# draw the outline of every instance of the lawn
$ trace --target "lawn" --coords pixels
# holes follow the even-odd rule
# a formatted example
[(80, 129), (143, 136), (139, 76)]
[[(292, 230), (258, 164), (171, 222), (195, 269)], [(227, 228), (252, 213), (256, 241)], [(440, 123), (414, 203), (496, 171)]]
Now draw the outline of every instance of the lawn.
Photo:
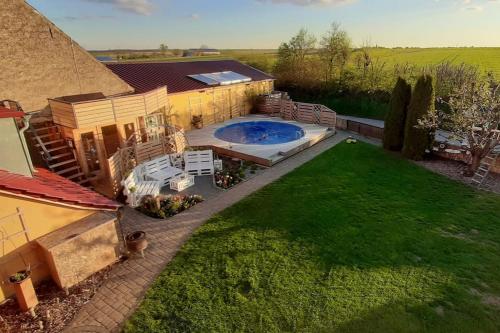
[(312, 332), (422, 332), (492, 332), (500, 330), (500, 196), (479, 192), (426, 170), (368, 144), (348, 145), (343, 143), (219, 214), (199, 229), (167, 267), (148, 292), (143, 303), (126, 325), (125, 332), (166, 332), (170, 331), (225, 332), (268, 332), (289, 331)]

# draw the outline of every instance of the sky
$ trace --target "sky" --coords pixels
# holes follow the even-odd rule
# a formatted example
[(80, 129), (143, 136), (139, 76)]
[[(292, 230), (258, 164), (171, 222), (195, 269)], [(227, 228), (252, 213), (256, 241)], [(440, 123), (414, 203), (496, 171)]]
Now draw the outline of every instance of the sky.
[(69, 0), (28, 0), (28, 2), (85, 48), (93, 50), (101, 50), (122, 48), (141, 49), (158, 48), (163, 42), (170, 48), (195, 48), (204, 45), (215, 48), (228, 49), (275, 49), (283, 42), (288, 40), (303, 27), (319, 38), (333, 22), (339, 23), (349, 34), (355, 46), (366, 44), (390, 47), (411, 47), (500, 46), (500, 0)]

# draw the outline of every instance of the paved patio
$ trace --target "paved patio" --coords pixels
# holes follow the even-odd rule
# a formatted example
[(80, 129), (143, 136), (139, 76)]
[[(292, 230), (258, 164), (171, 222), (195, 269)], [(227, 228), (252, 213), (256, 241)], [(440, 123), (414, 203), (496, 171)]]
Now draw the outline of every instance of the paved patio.
[(145, 253), (145, 258), (132, 258), (115, 266), (110, 276), (99, 289), (91, 301), (84, 306), (76, 316), (66, 330), (68, 332), (118, 332), (126, 320), (134, 311), (140, 303), (146, 291), (157, 277), (195, 230), (212, 216), (286, 174), (347, 138), (351, 133), (339, 131), (337, 135), (331, 137), (300, 153), (282, 162), (228, 191), (223, 192), (188, 210), (167, 220), (158, 220), (147, 217), (130, 208), (126, 208), (122, 225), (125, 233), (137, 230), (143, 230), (148, 234), (149, 246)]

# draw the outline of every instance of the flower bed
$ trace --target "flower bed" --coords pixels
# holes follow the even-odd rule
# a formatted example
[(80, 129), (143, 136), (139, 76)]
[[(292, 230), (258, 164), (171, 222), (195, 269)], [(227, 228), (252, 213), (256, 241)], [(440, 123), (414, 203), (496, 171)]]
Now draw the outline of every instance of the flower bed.
[(239, 160), (229, 159), (225, 158), (227, 159), (223, 159), (223, 170), (215, 172), (214, 176), (215, 180), (215, 184), (219, 187), (224, 189), (228, 189), (243, 181), (248, 178), (249, 174), (255, 174), (257, 170), (260, 170), (260, 167), (254, 163), (245, 161), (243, 163)]
[(141, 201), (140, 205), (136, 209), (146, 215), (151, 217), (163, 219), (173, 216), (203, 201), (202, 197), (198, 195), (162, 195), (158, 196), (145, 196)]

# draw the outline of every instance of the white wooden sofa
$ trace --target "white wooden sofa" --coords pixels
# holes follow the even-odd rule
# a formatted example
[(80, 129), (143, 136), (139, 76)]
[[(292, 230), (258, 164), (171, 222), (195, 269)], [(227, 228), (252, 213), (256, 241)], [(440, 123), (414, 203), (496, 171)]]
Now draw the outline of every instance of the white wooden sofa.
[(161, 187), (169, 186), (171, 180), (184, 174), (183, 170), (172, 166), (169, 154), (164, 156), (160, 157), (144, 163), (143, 165), (145, 169), (144, 171), (145, 179), (149, 180), (158, 181)]
[(185, 167), (184, 169), (186, 173), (197, 176), (212, 175), (214, 174), (214, 167), (213, 150), (204, 150), (202, 151), (188, 151), (184, 152), (184, 161)]
[[(188, 151), (183, 154), (174, 154), (162, 156), (140, 165), (134, 168), (128, 177), (121, 182), (124, 187), (123, 193), (127, 196), (127, 202), (130, 206), (135, 207), (139, 205), (142, 198), (147, 195), (158, 196), (162, 187), (169, 186), (173, 189), (179, 191), (183, 190), (188, 187), (194, 185), (194, 176), (214, 175), (214, 162), (212, 149), (203, 151)], [(184, 159), (184, 170), (181, 169), (182, 165)], [(177, 167), (172, 166), (173, 163)]]
[(139, 205), (141, 200), (144, 196), (149, 195), (156, 196), (160, 194), (161, 186), (160, 182), (156, 181), (148, 181), (144, 180), (144, 173), (143, 175), (144, 168), (141, 166), (137, 166), (139, 167), (134, 168), (130, 174), (122, 183), (124, 187), (123, 193), (127, 196), (127, 202), (130, 206), (135, 207)]

